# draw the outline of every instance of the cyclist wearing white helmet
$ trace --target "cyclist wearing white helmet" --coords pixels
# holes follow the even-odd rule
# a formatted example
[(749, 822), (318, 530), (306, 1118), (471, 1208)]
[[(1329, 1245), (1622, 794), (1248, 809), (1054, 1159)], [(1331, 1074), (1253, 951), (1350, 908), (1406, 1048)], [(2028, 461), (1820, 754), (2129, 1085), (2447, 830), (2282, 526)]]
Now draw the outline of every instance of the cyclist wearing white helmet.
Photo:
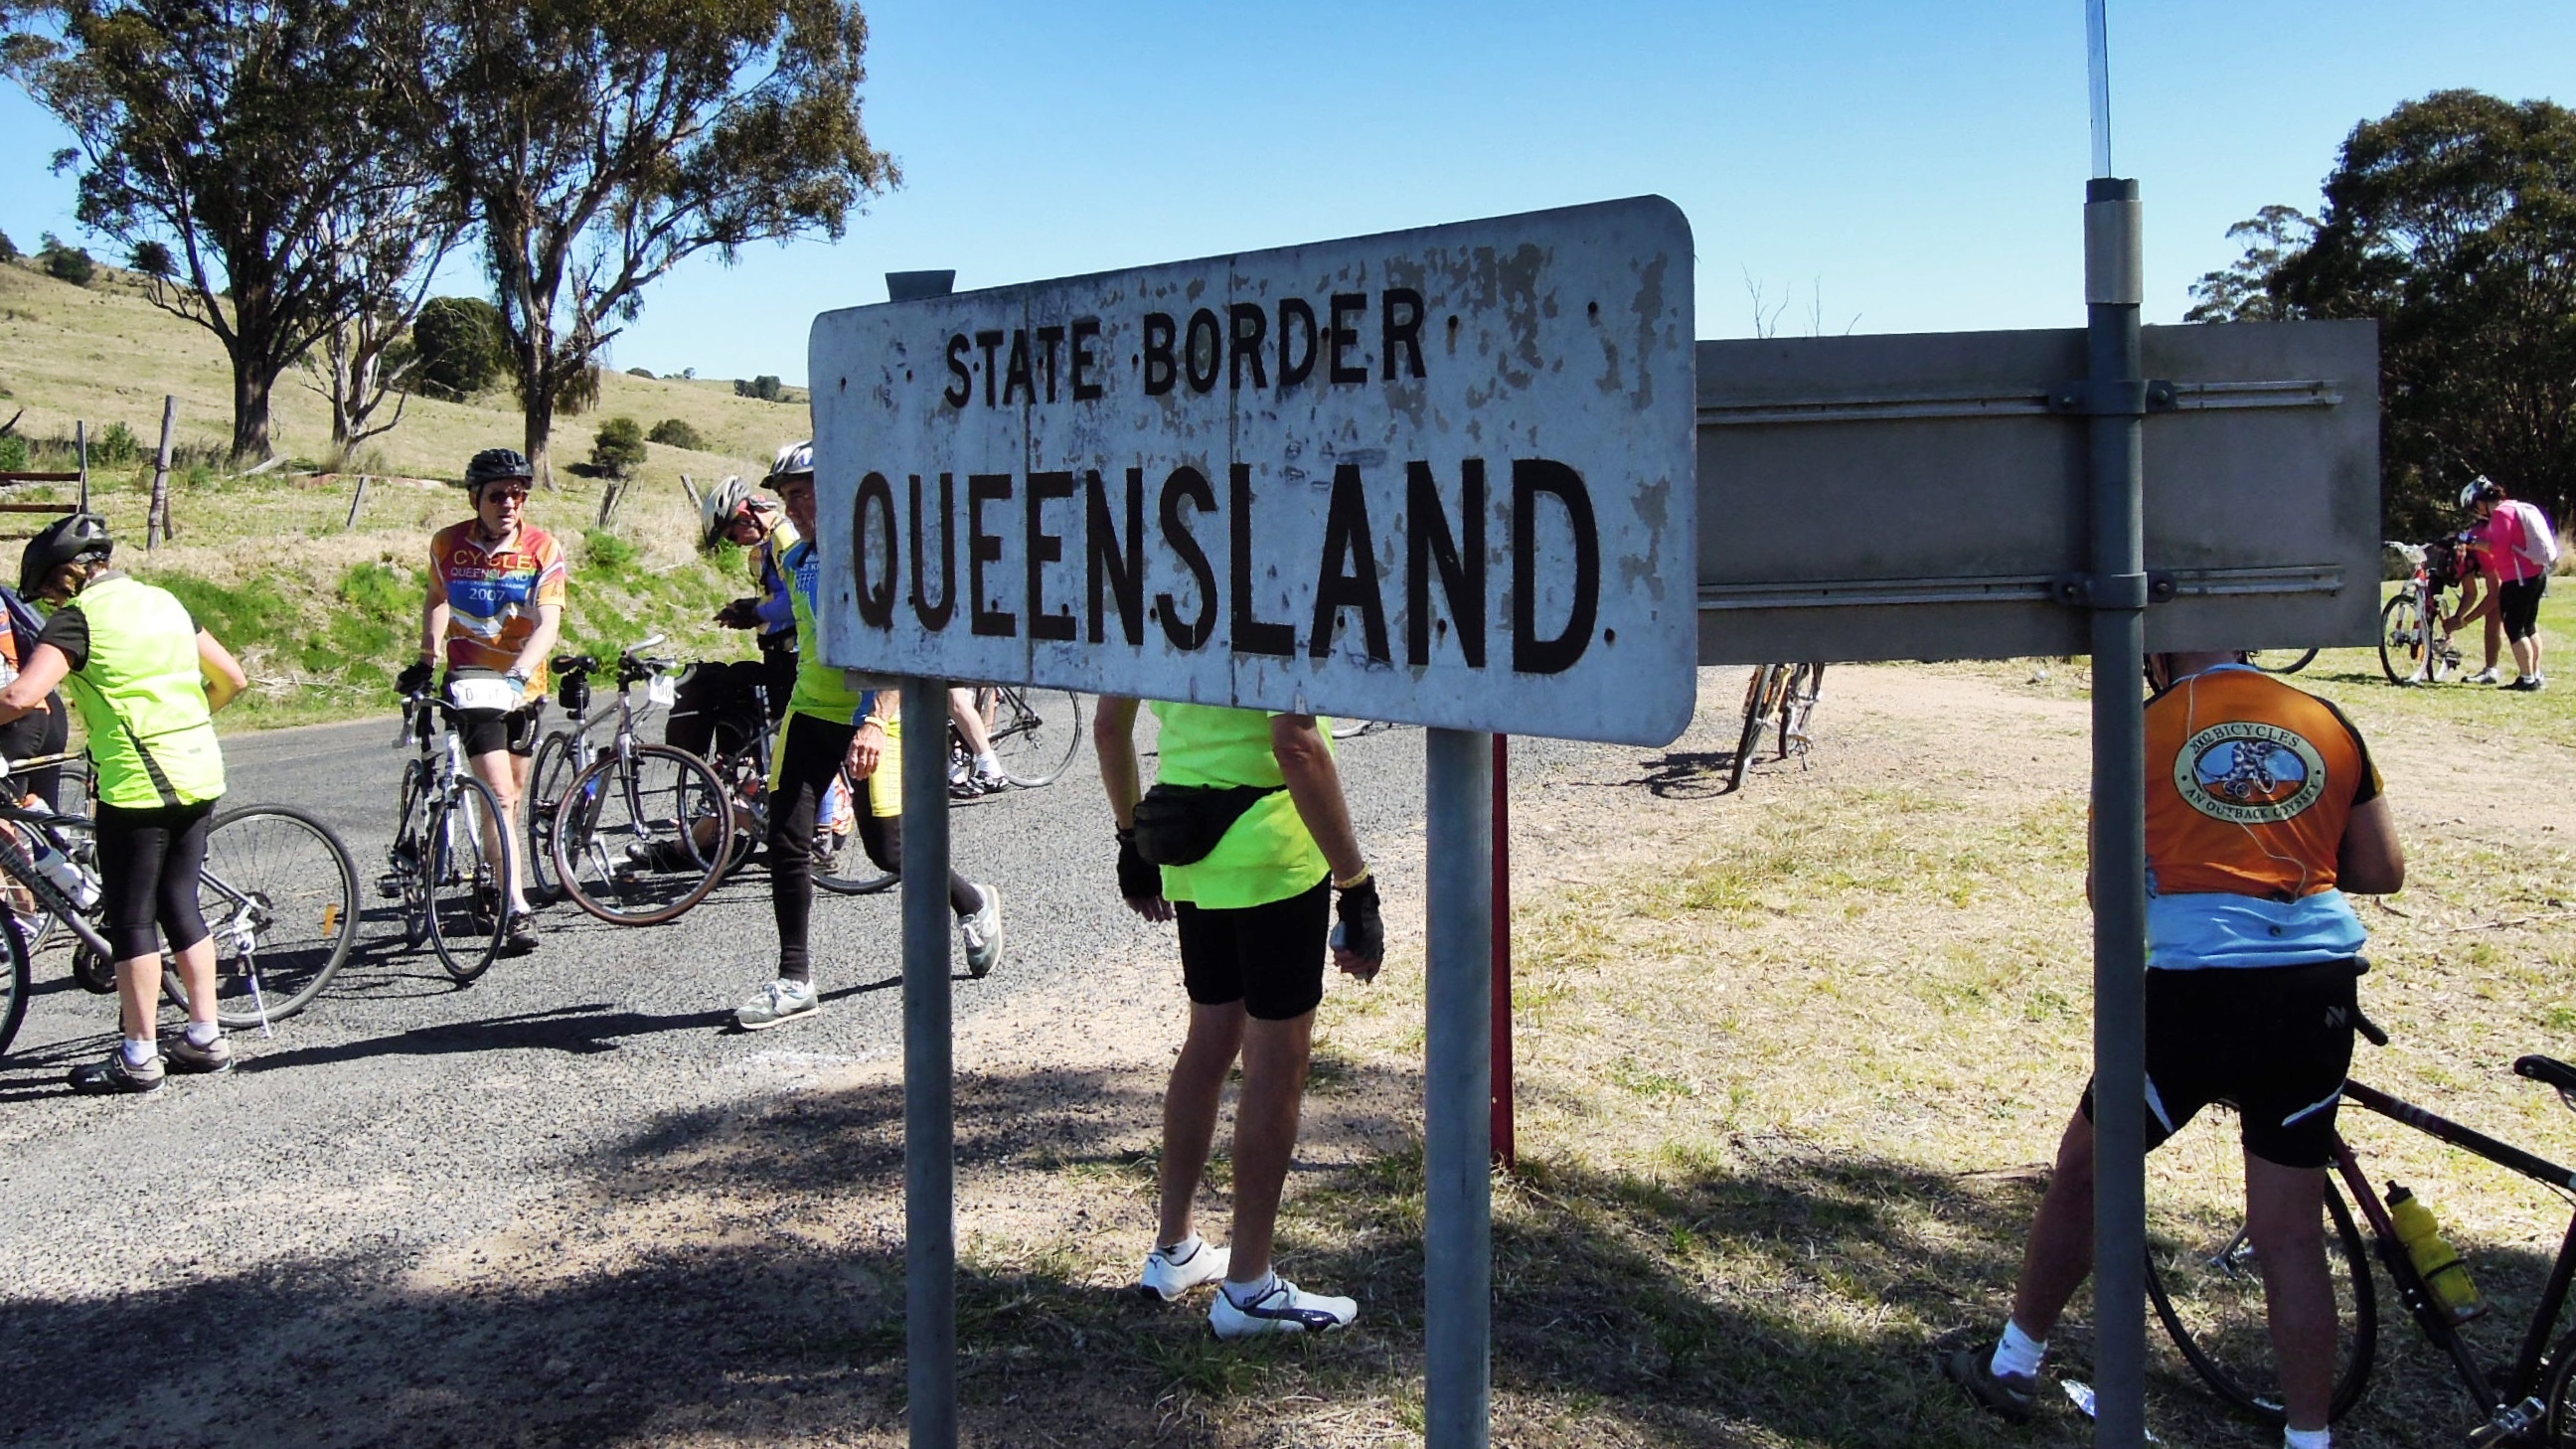
[(2464, 682), (2496, 684), (2500, 639), (2510, 645), (2518, 676), (2503, 688), (2524, 693), (2545, 688), (2537, 617), (2549, 572), (2558, 559), (2559, 547), (2554, 527), (2541, 511), (2529, 503), (2511, 499), (2504, 488), (2481, 475), (2462, 488), (2460, 504), (2478, 520), (2466, 536), (2475, 554), (2488, 597), (2471, 603), (2468, 589), (2450, 627), (2457, 629), (2474, 617), (2487, 619), (2485, 670)]
[[(853, 806), (866, 855), (883, 871), (901, 872), (901, 724), (898, 692), (868, 687), (854, 673), (824, 663), (817, 648), (815, 615), (819, 562), (815, 549), (815, 482), (811, 444), (783, 447), (767, 480), (803, 536), (782, 558), (791, 581), (799, 655), (795, 686), (773, 755), (767, 841), (779, 946), (779, 974), (736, 1009), (737, 1024), (749, 1031), (766, 1029), (819, 1010), (808, 945), (812, 896), (812, 854), (819, 803), (845, 763), (859, 786)], [(976, 976), (986, 975), (1000, 956), (1002, 937), (997, 892), (950, 871), (949, 900), (960, 922), (969, 969)]]
[(748, 569), (758, 594), (729, 601), (713, 617), (723, 627), (756, 631), (760, 657), (757, 661), (705, 661), (692, 666), (683, 678), (665, 733), (665, 742), (704, 757), (739, 750), (755, 733), (775, 726), (783, 715), (794, 687), (797, 657), (791, 580), (784, 556), (802, 537), (776, 501), (759, 494), (736, 475), (711, 488), (701, 500), (701, 550), (710, 554), (727, 541), (748, 551)]

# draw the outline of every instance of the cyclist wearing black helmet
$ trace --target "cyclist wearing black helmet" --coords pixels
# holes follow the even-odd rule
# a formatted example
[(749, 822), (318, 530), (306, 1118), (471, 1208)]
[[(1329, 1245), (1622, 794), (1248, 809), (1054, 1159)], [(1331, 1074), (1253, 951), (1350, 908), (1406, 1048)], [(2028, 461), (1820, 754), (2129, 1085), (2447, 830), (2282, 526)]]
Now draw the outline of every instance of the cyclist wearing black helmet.
[[(96, 843), (105, 895), (105, 934), (115, 950), (123, 1037), (105, 1062), (72, 1070), (71, 1088), (84, 1094), (141, 1093), (160, 1087), (166, 1070), (219, 1074), (231, 1068), (234, 1054), (216, 1022), (216, 955), (196, 900), (210, 816), (225, 787), (223, 758), (210, 717), (243, 690), (247, 680), (235, 658), (169, 593), (109, 568), (112, 543), (103, 517), (81, 512), (49, 526), (29, 542), (22, 557), (20, 589), (54, 610), (15, 678), (0, 690), (0, 726), (35, 712), (58, 685), (67, 687), (82, 716), (96, 777)], [(155, 1039), (165, 938), (188, 990), (191, 1021), (164, 1049)]]
[(476, 515), (433, 536), (418, 659), (397, 678), (397, 691), (407, 695), (425, 688), (442, 653), (447, 666), (446, 697), (460, 708), (464, 750), (476, 774), (491, 786), (501, 802), (503, 818), (488, 828), (500, 837), (485, 848), (508, 859), (507, 935), (513, 951), (536, 945), (532, 913), (524, 894), (526, 876), (518, 814), (538, 737), (549, 659), (557, 642), (568, 588), (564, 552), (552, 535), (523, 521), (532, 470), (516, 450), (495, 447), (472, 457), (464, 481)]

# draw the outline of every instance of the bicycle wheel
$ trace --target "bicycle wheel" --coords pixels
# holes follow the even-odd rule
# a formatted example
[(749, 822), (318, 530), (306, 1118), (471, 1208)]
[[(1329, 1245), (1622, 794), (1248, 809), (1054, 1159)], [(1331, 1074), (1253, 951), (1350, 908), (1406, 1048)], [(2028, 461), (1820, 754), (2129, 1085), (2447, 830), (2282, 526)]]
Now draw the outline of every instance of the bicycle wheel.
[(486, 782), (464, 776), (449, 783), (454, 793), (429, 804), (423, 841), (428, 857), (425, 879), (427, 939), (447, 972), (460, 983), (471, 982), (486, 971), (505, 941), (509, 877), (506, 859), (495, 859), (503, 818), (496, 795)]
[[(2277, 1429), (2285, 1421), (2267, 1322), (2262, 1275), (2244, 1231), (2244, 1170), (2235, 1112), (2215, 1105), (2148, 1159), (2147, 1292), (2173, 1343), (2195, 1374), (2236, 1409)], [(2375, 1293), (2363, 1239), (2336, 1183), (2329, 1177), (2325, 1194), (2325, 1247), (2337, 1318), (2336, 1368), (2329, 1417), (2340, 1418), (2361, 1396), (2375, 1353), (2377, 1324)]]
[(1731, 763), (1729, 790), (1740, 790), (1753, 753), (1758, 747), (1765, 724), (1771, 712), (1771, 702), (1776, 696), (1780, 665), (1759, 665), (1748, 682), (1744, 710), (1744, 723), (1738, 746)]
[(1782, 686), (1778, 718), (1778, 758), (1782, 760), (1806, 754), (1811, 743), (1807, 726), (1820, 692), (1822, 664), (1801, 663), (1790, 667), (1788, 675)]
[(2545, 1443), (2553, 1449), (2568, 1449), (2576, 1444), (2576, 1330), (2559, 1338), (2551, 1350), (2545, 1377)]
[(703, 899), (722, 872), (732, 827), (731, 809), (721, 782), (699, 757), (668, 745), (637, 745), (629, 757), (607, 754), (573, 778), (559, 807), (552, 845), (557, 876), (574, 901), (598, 919), (620, 925), (655, 925), (675, 919)]
[(1066, 770), (1078, 746), (1082, 728), (1081, 697), (1067, 690), (1001, 687), (993, 691), (995, 703), (990, 739), (1006, 779), (1020, 787), (1035, 788), (1050, 784)]
[(533, 758), (526, 791), (522, 799), (523, 866), (528, 878), (524, 893), (532, 905), (549, 905), (562, 898), (562, 888), (552, 871), (552, 832), (555, 809), (575, 770), (568, 733), (560, 730), (547, 734)]
[(5, 1053), (22, 1023), (31, 989), (31, 969), (28, 955), (19, 928), (13, 923), (0, 920), (0, 937), (5, 940), (6, 969), (0, 974), (0, 1016), (0, 1053)]
[(2383, 608), (2378, 643), (2379, 656), (2386, 676), (2392, 683), (2403, 685), (2416, 682), (2424, 670), (2428, 643), (2422, 607), (2411, 588), (2391, 598)]
[(2312, 648), (2302, 652), (2268, 651), (2274, 658), (2267, 660), (2264, 656), (2267, 651), (2257, 651), (2249, 656), (2249, 662), (2258, 670), (2268, 673), (2285, 675), (2299, 672), (2316, 658), (2319, 650)]
[(354, 945), (359, 906), (357, 874), (344, 845), (327, 826), (303, 811), (286, 806), (254, 805), (218, 814), (210, 827), (198, 903), (217, 949), (217, 1020), (227, 1027), (255, 1027), (300, 1013), (328, 984)]
[[(880, 892), (897, 883), (898, 875), (878, 869), (865, 853), (855, 821), (847, 834), (818, 835), (813, 856), (813, 882), (820, 888), (840, 895), (860, 895)], [(845, 762), (839, 780), (853, 809), (863, 808), (858, 782), (850, 776)]]

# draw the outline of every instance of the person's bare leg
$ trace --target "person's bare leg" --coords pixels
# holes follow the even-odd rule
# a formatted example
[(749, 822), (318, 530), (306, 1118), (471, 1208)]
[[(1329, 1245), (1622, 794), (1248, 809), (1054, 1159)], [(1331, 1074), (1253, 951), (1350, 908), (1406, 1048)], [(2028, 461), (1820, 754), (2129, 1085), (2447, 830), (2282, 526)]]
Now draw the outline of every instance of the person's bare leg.
[(2336, 1315), (2323, 1239), (2324, 1169), (2294, 1169), (2246, 1154), (2247, 1231), (2264, 1279), (2268, 1319), (2289, 1427), (2306, 1431), (2327, 1427), (2335, 1356)]
[(1189, 1031), (1171, 1073), (1164, 1102), (1157, 1246), (1179, 1243), (1191, 1236), (1194, 1200), (1209, 1156), (1222, 1089), (1242, 1044), (1245, 1018), (1240, 1002), (1219, 1005), (1192, 1004)]
[(1259, 1282), (1270, 1270), (1279, 1201), (1299, 1130), (1302, 1098), (1309, 1064), (1313, 1012), (1285, 1021), (1249, 1020), (1243, 1039), (1244, 1082), (1237, 1109), (1233, 1170), (1234, 1201), (1229, 1280), (1238, 1283)]
[[(189, 1014), (192, 1023), (215, 1026), (217, 999), (217, 951), (210, 936), (176, 954), (176, 966), (190, 1003)], [(159, 990), (156, 970), (155, 993)]]
[[(120, 960), (114, 964), (120, 1002), (120, 1022), (123, 1035), (130, 1040), (147, 1041), (156, 1039), (159, 1003), (162, 989), (161, 956), (156, 952), (150, 955)], [(192, 980), (184, 983), (192, 988), (192, 1010), (201, 999), (211, 1008), (211, 991), (201, 997), (193, 991), (196, 983)], [(207, 1019), (213, 1019), (209, 1008)]]
[(506, 860), (513, 896), (511, 909), (522, 909), (517, 897), (528, 882), (520, 855), (518, 809), (524, 783), (524, 769), (516, 757), (504, 750), (473, 756), (468, 761), (471, 772), (491, 787), (501, 804), (500, 818), (485, 823), (483, 844), (488, 859)]
[(2537, 676), (2540, 672), (2539, 654), (2537, 636), (2511, 640), (2511, 653), (2521, 677), (2528, 678)]
[(2093, 1260), (2094, 1172), (2094, 1134), (2092, 1124), (2078, 1111), (2071, 1119), (2061, 1139), (2056, 1166), (2029, 1233), (2011, 1315), (2012, 1321), (2034, 1339), (2046, 1340), (2074, 1292), (2089, 1275)]
[(2500, 613), (2491, 600), (2485, 605), (2483, 641), (2485, 670), (2492, 671), (2497, 668), (2503, 649), (2504, 637)]
[(950, 689), (950, 714), (971, 757), (978, 760), (993, 754), (988, 727), (975, 702), (975, 690), (963, 686)]

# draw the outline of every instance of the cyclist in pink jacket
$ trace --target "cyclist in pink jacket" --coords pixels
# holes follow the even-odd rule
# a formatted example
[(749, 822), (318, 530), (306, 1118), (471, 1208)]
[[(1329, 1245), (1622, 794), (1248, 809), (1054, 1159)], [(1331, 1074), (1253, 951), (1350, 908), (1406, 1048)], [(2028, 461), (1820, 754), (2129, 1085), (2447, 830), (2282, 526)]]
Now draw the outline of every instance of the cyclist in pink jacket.
[[(2512, 499), (2502, 487), (2481, 476), (2462, 489), (2462, 507), (2472, 510), (2478, 520), (2470, 535), (2489, 594), (2452, 621), (2455, 629), (2475, 618), (2492, 616), (2499, 624), (2517, 667), (2517, 678), (2501, 687), (2527, 693), (2545, 688), (2537, 616), (2549, 573), (2560, 551), (2553, 525), (2536, 506)], [(2491, 631), (2486, 670), (2466, 682), (2496, 684), (2494, 635)]]

